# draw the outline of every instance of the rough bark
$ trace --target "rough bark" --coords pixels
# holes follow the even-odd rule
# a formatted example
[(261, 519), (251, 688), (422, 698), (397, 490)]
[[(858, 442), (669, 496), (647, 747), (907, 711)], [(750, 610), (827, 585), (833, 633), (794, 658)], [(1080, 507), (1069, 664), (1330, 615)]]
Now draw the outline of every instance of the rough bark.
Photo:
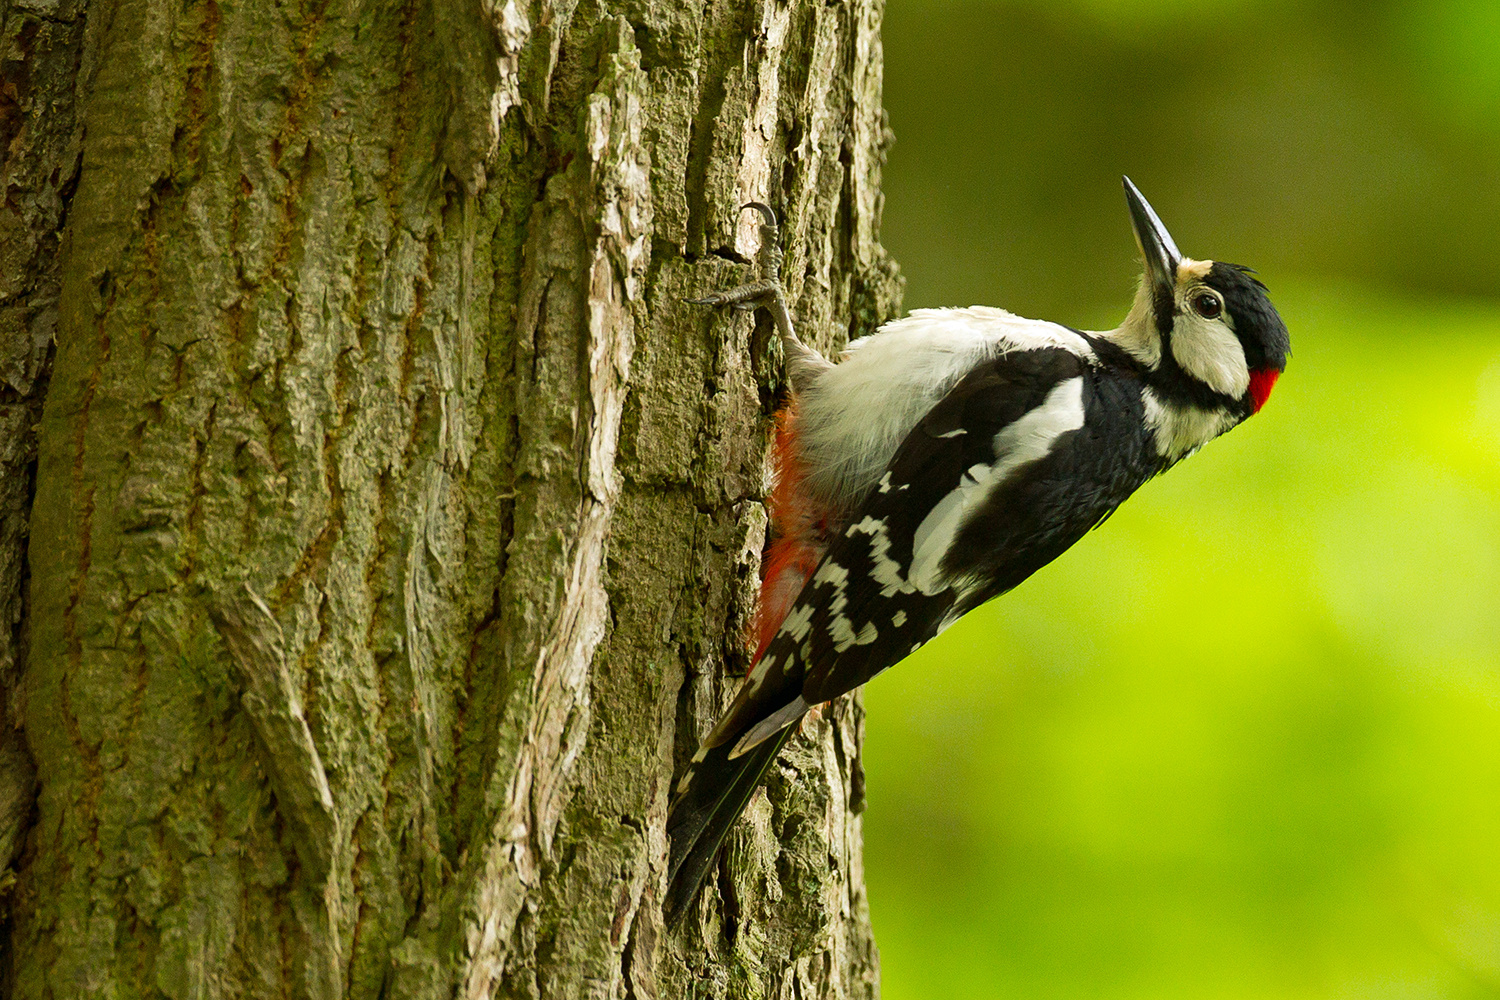
[(765, 317), (709, 316), (680, 300), (744, 278), (755, 230), (737, 206), (758, 198), (784, 211), (789, 292), (807, 338), (827, 350), (892, 314), (900, 284), (878, 244), (881, 152), (879, 0), (572, 5), (566, 0), (13, 0), (3, 8), (0, 126), (6, 145), (0, 251), (0, 862), (5, 862), (4, 993), (18, 997), (855, 997), (877, 992), (860, 865), (859, 703), (847, 701), (806, 727), (732, 839), (720, 875), (676, 934), (662, 929), (663, 827), (671, 776), (733, 691), (766, 528), (764, 451), (780, 375)]

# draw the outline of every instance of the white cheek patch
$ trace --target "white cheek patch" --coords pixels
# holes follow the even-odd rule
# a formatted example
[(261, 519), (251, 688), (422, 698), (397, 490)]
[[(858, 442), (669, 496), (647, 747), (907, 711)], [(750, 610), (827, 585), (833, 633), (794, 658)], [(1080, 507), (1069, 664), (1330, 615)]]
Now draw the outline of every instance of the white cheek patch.
[(1234, 332), (1231, 319), (1226, 312), (1211, 321), (1200, 316), (1187, 301), (1202, 288), (1212, 270), (1213, 262), (1183, 258), (1177, 273), (1177, 310), (1171, 340), (1171, 351), (1178, 364), (1187, 374), (1220, 393), (1235, 398), (1241, 398), (1249, 388), (1249, 373), (1242, 346)]
[[(1212, 321), (1197, 315), (1186, 300), (1201, 287), (1213, 267), (1212, 261), (1200, 261), (1184, 258), (1178, 267), (1176, 308), (1170, 342), (1171, 354), (1184, 372), (1218, 392), (1236, 398), (1242, 398), (1249, 386), (1249, 373), (1243, 350), (1226, 314)], [(1156, 328), (1149, 280), (1142, 280), (1129, 314), (1119, 328), (1109, 333), (1109, 338), (1149, 369), (1157, 369), (1162, 359), (1162, 340)]]
[(1177, 362), (1188, 375), (1204, 383), (1217, 392), (1235, 398), (1241, 398), (1248, 389), (1250, 376), (1242, 345), (1232, 330), (1223, 319), (1207, 320), (1185, 305), (1176, 317), (1170, 343), (1172, 353)]

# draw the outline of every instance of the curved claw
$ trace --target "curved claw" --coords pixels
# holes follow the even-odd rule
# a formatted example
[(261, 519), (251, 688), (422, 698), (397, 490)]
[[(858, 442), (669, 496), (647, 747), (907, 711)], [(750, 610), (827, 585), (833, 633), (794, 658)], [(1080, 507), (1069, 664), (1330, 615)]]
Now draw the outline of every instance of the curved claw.
[(774, 211), (768, 206), (760, 202), (750, 201), (741, 206), (741, 211), (748, 209), (755, 209), (762, 215), (765, 220), (765, 224), (775, 228), (778, 224), (777, 216)]

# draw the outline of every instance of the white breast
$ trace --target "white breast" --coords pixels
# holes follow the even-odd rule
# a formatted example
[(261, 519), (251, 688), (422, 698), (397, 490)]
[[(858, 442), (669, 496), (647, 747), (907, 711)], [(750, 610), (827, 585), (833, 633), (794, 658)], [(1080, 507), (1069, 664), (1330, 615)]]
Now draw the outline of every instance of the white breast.
[(838, 365), (821, 375), (813, 389), (797, 399), (797, 437), (807, 476), (806, 487), (816, 501), (845, 516), (873, 488), (902, 441), (918, 422), (966, 374), (985, 359), (1010, 351), (1058, 346), (1093, 360), (1087, 340), (1072, 331), (1052, 323), (1018, 317), (1001, 309), (977, 306), (960, 309), (920, 309), (849, 345)]

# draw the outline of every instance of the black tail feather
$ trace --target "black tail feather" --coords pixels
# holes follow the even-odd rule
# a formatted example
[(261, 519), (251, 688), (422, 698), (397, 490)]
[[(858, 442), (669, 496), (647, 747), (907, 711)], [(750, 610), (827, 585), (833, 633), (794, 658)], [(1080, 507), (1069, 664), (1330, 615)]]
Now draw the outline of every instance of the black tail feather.
[(710, 868), (721, 844), (766, 772), (798, 727), (794, 723), (739, 757), (730, 759), (734, 741), (707, 751), (703, 759), (693, 764), (684, 790), (673, 805), (667, 822), (670, 842), (669, 881), (664, 907), (668, 927), (676, 924), (687, 909)]

